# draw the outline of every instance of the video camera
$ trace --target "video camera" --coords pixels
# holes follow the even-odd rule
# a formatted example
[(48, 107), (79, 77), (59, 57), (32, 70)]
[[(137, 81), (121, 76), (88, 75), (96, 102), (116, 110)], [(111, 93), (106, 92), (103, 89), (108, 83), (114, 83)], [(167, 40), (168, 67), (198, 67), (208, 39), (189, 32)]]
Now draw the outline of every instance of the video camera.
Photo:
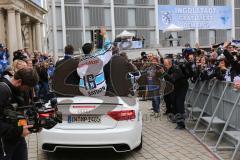
[(24, 53), (20, 50), (18, 50), (13, 53), (14, 58), (13, 56), (13, 61), (16, 60), (23, 60), (28, 58), (23, 54)]
[(164, 65), (163, 64), (159, 64), (157, 65), (156, 66), (157, 71), (158, 70), (164, 68)]
[(7, 122), (18, 126), (33, 125), (33, 127), (29, 129), (31, 131), (30, 132), (34, 133), (39, 132), (42, 128), (46, 129), (50, 129), (54, 127), (57, 123), (62, 123), (62, 116), (61, 112), (58, 111), (57, 104), (57, 99), (55, 98), (51, 98), (50, 103), (45, 103), (43, 100), (39, 100), (35, 101), (32, 105), (27, 106), (23, 106), (21, 107), (16, 104), (12, 104), (5, 109), (4, 112), (5, 118)]

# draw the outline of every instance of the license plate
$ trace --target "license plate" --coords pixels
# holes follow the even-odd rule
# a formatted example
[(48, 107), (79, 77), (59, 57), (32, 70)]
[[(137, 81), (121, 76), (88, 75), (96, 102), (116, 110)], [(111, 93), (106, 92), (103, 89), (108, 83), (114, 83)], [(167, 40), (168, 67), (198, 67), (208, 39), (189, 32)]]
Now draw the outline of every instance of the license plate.
[(101, 116), (91, 115), (80, 115), (74, 116), (76, 115), (72, 116), (74, 115), (69, 115), (68, 118), (68, 123), (100, 123), (101, 121)]

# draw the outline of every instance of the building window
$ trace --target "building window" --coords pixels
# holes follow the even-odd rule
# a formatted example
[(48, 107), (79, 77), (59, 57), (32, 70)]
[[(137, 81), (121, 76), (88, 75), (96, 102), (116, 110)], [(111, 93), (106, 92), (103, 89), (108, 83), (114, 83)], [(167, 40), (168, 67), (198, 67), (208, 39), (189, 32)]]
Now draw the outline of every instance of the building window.
[(104, 19), (104, 8), (96, 7), (91, 7), (90, 9), (89, 7), (90, 19), (90, 25), (93, 26), (101, 26), (105, 24)]
[(235, 9), (235, 25), (236, 27), (240, 27), (240, 9)]
[(235, 0), (235, 8), (240, 8), (240, 1), (239, 0)]
[(208, 5), (208, 0), (198, 0), (198, 5), (202, 6), (201, 5), (203, 6)]
[(216, 43), (221, 43), (226, 41), (227, 39), (227, 30), (216, 30)]
[(118, 8), (116, 7), (114, 11), (115, 13), (115, 25), (118, 26), (127, 26), (128, 20), (128, 9), (126, 8)]
[(158, 4), (161, 5), (169, 5), (170, 1), (169, 3), (169, 0), (158, 0)]
[(147, 5), (148, 4), (148, 0), (135, 0), (135, 4), (138, 5)]
[(123, 5), (127, 4), (127, 0), (114, 0), (114, 4), (117, 5)]
[(149, 26), (155, 26), (155, 18), (152, 17), (155, 17), (155, 10), (154, 9), (150, 9), (149, 12)]
[(66, 6), (65, 8), (65, 12), (66, 26), (69, 27), (80, 27), (81, 25), (81, 8), (77, 6)]
[(128, 9), (128, 25), (132, 27), (135, 27), (136, 26), (135, 17), (135, 9)]
[(240, 29), (236, 29), (236, 35), (235, 39), (240, 39)]
[(189, 0), (176, 0), (176, 5), (188, 5), (189, 4)]
[(111, 16), (110, 9), (106, 9), (105, 7), (104, 11), (104, 15), (105, 19), (104, 18), (105, 22), (105, 26), (111, 26), (111, 17), (110, 19)]
[(65, 4), (70, 3), (80, 3), (80, 0), (65, 0), (65, 2), (64, 0)]
[(75, 51), (77, 51), (81, 48), (82, 44), (82, 31), (80, 30), (67, 30), (66, 33), (67, 44), (69, 44), (73, 45)]
[(199, 30), (199, 42), (201, 46), (208, 46), (209, 44), (209, 30)]
[(161, 43), (163, 47), (168, 47), (169, 46), (169, 42), (168, 44), (169, 41), (167, 41), (168, 36), (169, 38), (170, 32), (163, 32), (161, 29), (159, 32), (159, 37), (160, 45)]
[(149, 13), (149, 9), (143, 8), (137, 8), (136, 11), (136, 17), (135, 15), (136, 21), (136, 26), (148, 26), (149, 24), (149, 15), (148, 17)]
[(180, 41), (180, 45), (183, 46), (187, 43), (190, 43), (190, 35), (191, 31), (189, 30), (185, 30), (187, 31), (182, 31), (178, 32), (178, 37), (181, 37)]
[(104, 2), (104, 0), (89, 0), (89, 4), (103, 4)]
[(225, 3), (226, 0), (214, 0), (214, 5), (218, 6), (222, 6), (226, 5), (226, 1)]

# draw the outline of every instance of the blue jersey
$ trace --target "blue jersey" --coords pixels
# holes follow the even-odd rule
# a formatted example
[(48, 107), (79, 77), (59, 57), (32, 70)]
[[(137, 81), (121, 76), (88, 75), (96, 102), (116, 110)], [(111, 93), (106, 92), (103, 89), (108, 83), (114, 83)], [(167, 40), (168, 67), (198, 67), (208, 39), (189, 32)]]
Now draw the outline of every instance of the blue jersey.
[(8, 59), (9, 56), (7, 52), (5, 51), (1, 51), (0, 54), (0, 63), (3, 71), (5, 71), (5, 70), (9, 64)]

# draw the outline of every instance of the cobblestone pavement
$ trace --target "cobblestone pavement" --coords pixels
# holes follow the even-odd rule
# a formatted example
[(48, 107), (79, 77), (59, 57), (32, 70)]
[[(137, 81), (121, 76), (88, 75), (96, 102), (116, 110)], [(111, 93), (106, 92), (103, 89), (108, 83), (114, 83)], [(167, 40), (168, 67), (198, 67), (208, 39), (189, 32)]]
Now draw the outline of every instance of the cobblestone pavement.
[(175, 124), (168, 122), (166, 116), (162, 116), (156, 119), (151, 117), (149, 109), (151, 104), (148, 100), (148, 102), (141, 102), (141, 107), (143, 111), (143, 119), (144, 123), (143, 136), (143, 148), (139, 151), (135, 151), (128, 153), (121, 154), (117, 154), (111, 151), (87, 150), (62, 150), (55, 153), (45, 153), (41, 151), (40, 146), (38, 146), (38, 140), (36, 134), (32, 134), (27, 140), (29, 148), (29, 160), (93, 160), (146, 160), (144, 159), (151, 160), (213, 160), (214, 158), (197, 140), (185, 130), (180, 131), (175, 129)]

